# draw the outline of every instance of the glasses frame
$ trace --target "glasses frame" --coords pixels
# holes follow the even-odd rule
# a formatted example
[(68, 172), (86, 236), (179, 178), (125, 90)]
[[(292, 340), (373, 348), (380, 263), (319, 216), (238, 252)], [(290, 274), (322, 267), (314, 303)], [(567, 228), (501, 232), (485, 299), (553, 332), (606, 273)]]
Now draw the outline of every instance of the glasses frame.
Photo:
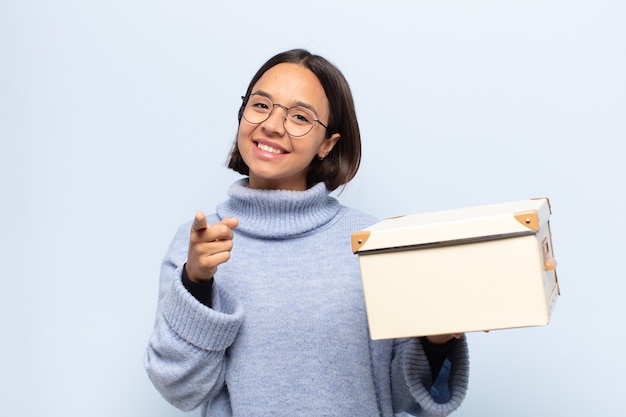
[[(282, 118), (284, 130), (291, 136), (294, 137), (301, 137), (306, 135), (311, 132), (315, 125), (314, 121), (326, 129), (329, 129), (325, 124), (318, 119), (314, 118), (310, 126), (309, 130), (302, 134), (296, 135), (290, 133), (286, 126), (287, 116), (287, 112), (292, 109), (297, 108), (304, 108), (311, 112), (315, 114), (313, 110), (299, 105), (290, 107), (280, 104), (272, 102), (267, 96), (260, 94), (251, 94), (249, 97), (241, 96), (243, 103), (242, 113), (241, 114), (243, 119), (244, 119), (249, 123), (255, 125), (259, 125), (263, 123), (268, 120), (271, 116), (273, 112), (276, 107), (280, 107), (285, 110)], [(254, 95), (265, 98), (271, 105), (271, 109), (264, 120), (255, 123), (249, 120), (245, 117), (246, 110), (250, 96)]]

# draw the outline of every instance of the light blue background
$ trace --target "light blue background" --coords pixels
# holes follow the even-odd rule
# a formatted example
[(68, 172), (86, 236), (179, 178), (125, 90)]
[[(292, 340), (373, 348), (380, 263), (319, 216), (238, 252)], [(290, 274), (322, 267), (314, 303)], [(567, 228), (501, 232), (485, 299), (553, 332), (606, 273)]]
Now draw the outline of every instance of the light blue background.
[(156, 393), (143, 370), (142, 355), (150, 333), (156, 301), (159, 263), (177, 226), (192, 217), (196, 210), (212, 211), (237, 176), (223, 166), (235, 132), (239, 98), (256, 69), (275, 52), (301, 46), (327, 57), (342, 69), (353, 88), (362, 129), (364, 152), (361, 172), (339, 197), (344, 203), (382, 217), (544, 196), (551, 197), (553, 235), (562, 292), (550, 326), (471, 334), (472, 373), (469, 395), (456, 416), (508, 417), (547, 416), (623, 416), (624, 373), (625, 208), (626, 8), (621, 1), (276, 1), (268, 2), (0, 0), (0, 265), (2, 273), (1, 308), (0, 416), (183, 416)]

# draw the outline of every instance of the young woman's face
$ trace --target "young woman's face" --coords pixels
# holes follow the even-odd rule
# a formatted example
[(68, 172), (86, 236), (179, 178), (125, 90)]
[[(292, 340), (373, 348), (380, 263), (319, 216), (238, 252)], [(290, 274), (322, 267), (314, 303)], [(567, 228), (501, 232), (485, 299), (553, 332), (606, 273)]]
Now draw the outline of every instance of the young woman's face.
[(339, 134), (335, 133), (329, 138), (325, 138), (326, 129), (318, 123), (313, 123), (312, 130), (303, 136), (293, 137), (285, 130), (283, 119), (286, 108), (302, 105), (313, 110), (319, 120), (327, 126), (329, 119), (329, 104), (322, 86), (316, 76), (309, 70), (299, 65), (291, 63), (281, 63), (269, 69), (252, 88), (252, 94), (260, 94), (270, 99), (275, 106), (269, 118), (260, 124), (253, 124), (242, 118), (238, 129), (237, 142), (240, 154), (249, 168), (250, 188), (262, 189), (306, 190), (306, 180), (306, 173), (313, 159), (327, 156), (339, 138)]

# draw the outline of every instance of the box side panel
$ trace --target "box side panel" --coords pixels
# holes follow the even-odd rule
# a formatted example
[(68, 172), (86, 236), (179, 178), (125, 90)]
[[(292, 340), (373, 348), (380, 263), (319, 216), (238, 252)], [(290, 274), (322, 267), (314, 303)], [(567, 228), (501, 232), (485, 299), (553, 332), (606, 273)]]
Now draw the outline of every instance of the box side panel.
[(544, 288), (549, 312), (551, 313), (560, 294), (556, 269), (557, 262), (554, 253), (554, 252), (549, 221), (542, 230), (537, 235), (538, 242), (540, 246), (540, 250), (544, 263), (544, 269), (543, 273), (544, 283)]
[(372, 339), (379, 339), (486, 330), (546, 324), (549, 319), (543, 275), (543, 264), (539, 250), (536, 235), (524, 237), (440, 248), (372, 254), (360, 256), (364, 292)]

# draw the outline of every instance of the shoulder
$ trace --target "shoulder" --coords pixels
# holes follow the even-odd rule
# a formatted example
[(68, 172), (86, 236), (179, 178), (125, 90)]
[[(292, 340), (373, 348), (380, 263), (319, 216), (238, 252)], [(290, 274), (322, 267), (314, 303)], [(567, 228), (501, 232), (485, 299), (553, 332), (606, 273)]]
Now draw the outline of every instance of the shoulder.
[(364, 228), (368, 227), (378, 222), (378, 219), (371, 215), (360, 210), (346, 206), (342, 206), (342, 222), (348, 223), (354, 231), (360, 230)]

